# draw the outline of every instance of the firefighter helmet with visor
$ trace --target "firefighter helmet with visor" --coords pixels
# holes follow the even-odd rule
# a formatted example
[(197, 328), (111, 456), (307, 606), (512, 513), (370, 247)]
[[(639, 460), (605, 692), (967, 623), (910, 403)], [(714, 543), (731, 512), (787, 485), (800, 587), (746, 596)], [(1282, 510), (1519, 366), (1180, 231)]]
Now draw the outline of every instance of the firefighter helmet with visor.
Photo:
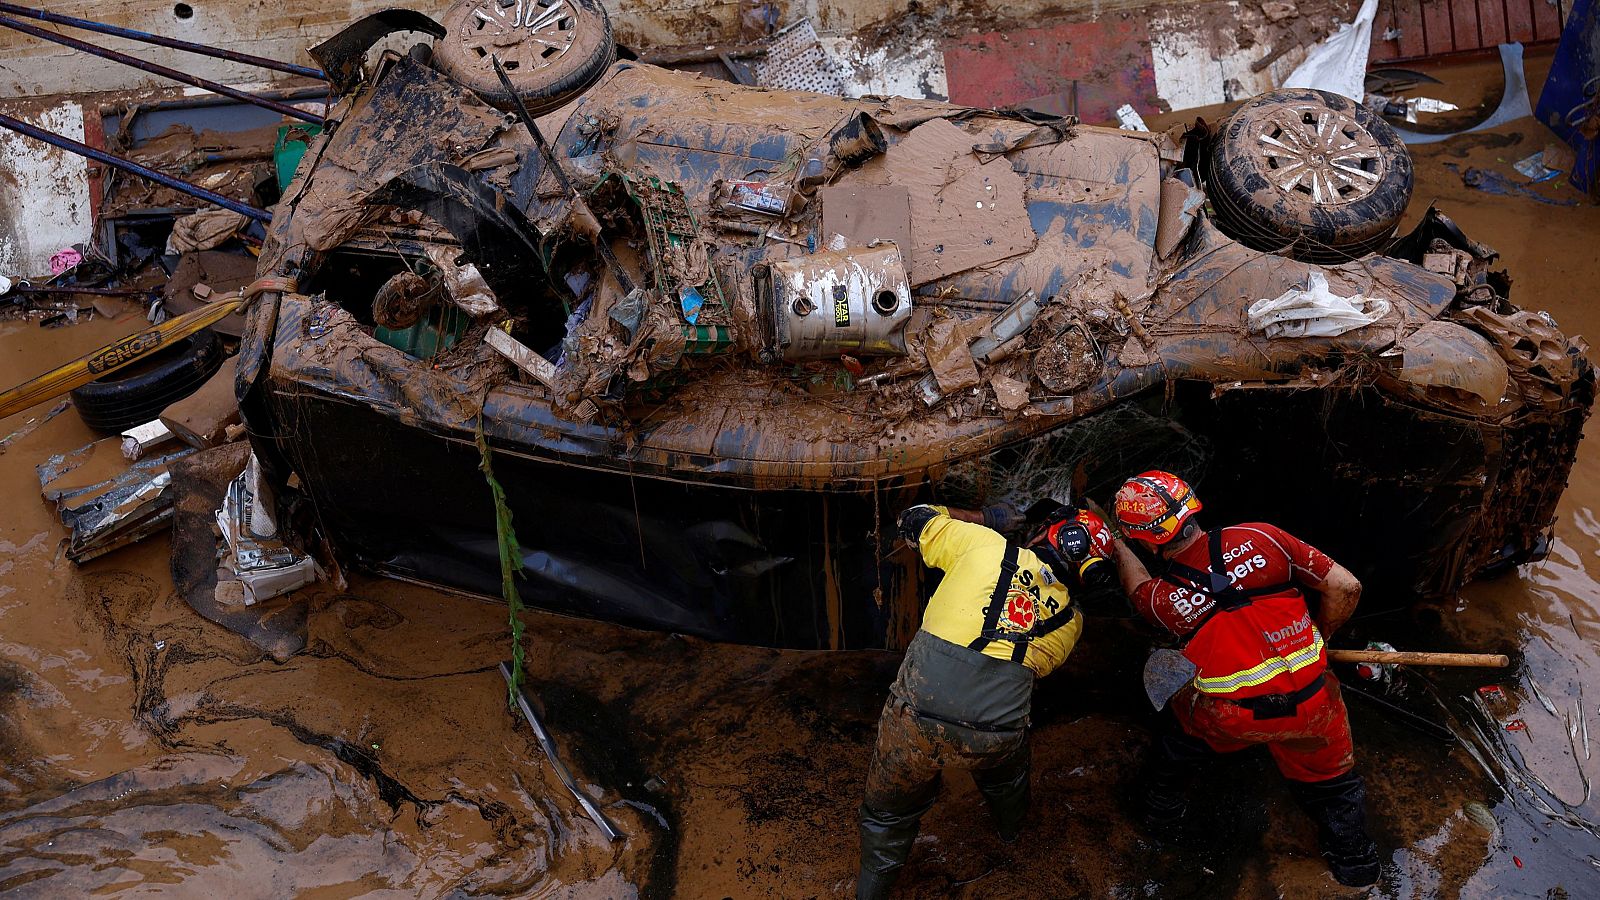
[(1123, 532), (1130, 537), (1155, 545), (1165, 544), (1179, 534), (1184, 523), (1203, 507), (1188, 482), (1168, 472), (1152, 470), (1128, 479), (1116, 493), (1114, 515)]

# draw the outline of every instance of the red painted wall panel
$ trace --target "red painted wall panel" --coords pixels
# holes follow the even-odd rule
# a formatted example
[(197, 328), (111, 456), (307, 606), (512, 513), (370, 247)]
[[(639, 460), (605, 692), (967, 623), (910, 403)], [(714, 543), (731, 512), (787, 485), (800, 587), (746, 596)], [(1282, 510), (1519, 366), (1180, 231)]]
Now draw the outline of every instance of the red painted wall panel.
[[(1507, 42), (1540, 43), (1557, 41), (1569, 10), (1570, 0), (1382, 0), (1374, 26), (1369, 58), (1374, 63), (1431, 56), (1440, 54), (1490, 49)], [(1395, 39), (1385, 40), (1384, 36), (1391, 27), (1401, 32)]]
[(1130, 101), (1142, 114), (1157, 112), (1157, 98), (1147, 23), (1143, 15), (1109, 14), (1097, 22), (1072, 23), (1011, 32), (968, 35), (946, 44), (944, 54), (951, 103), (994, 108), (1046, 96), (1070, 92), (1073, 79), (1079, 80), (1079, 113), (1084, 122), (1115, 122), (1114, 109)]
[(1460, 50), (1484, 46), (1479, 32), (1476, 0), (1467, 0), (1467, 2), (1454, 2), (1450, 4), (1453, 44), (1454, 48)]
[(1533, 40), (1534, 33), (1532, 5), (1537, 0), (1506, 0), (1505, 7), (1507, 15), (1508, 33), (1509, 40), (1515, 42), (1528, 42)]
[(1494, 46), (1509, 41), (1506, 25), (1505, 0), (1477, 0), (1477, 12), (1483, 47)]
[(1457, 49), (1454, 42), (1450, 5), (1451, 0), (1424, 0), (1421, 4), (1424, 29), (1424, 37), (1425, 53), (1429, 55), (1452, 52)]
[(1416, 0), (1393, 0), (1396, 6), (1396, 21), (1401, 33), (1398, 39), (1399, 51), (1398, 58), (1413, 58), (1427, 55), (1428, 51), (1425, 39), (1421, 4)]
[(1553, 0), (1532, 0), (1535, 40), (1559, 39), (1561, 28), (1561, 10)]

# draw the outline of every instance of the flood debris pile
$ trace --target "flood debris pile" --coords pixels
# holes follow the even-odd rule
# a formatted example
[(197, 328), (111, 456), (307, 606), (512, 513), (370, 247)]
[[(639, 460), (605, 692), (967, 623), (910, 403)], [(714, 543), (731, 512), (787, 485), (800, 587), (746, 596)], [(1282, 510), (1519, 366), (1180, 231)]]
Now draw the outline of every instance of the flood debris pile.
[[(1095, 441), (1049, 441), (1130, 404), (1161, 427), (1147, 454), (1200, 446), (1217, 480), (1244, 480), (1247, 436), (1257, 444), (1253, 473), (1308, 482), (1353, 521), (1392, 511), (1407, 550), (1380, 559), (1355, 547), (1340, 555), (1408, 593), (1445, 593), (1479, 572), (1538, 556), (1594, 390), (1585, 345), (1514, 305), (1492, 254), (1435, 211), (1410, 235), (1394, 237), (1410, 191), (1410, 159), (1383, 122), (1348, 100), (1305, 89), (1259, 100), (1228, 122), (1150, 133), (1082, 126), (1075, 119), (870, 97), (856, 100), (732, 84), (631, 62), (617, 63), (567, 107), (527, 124), (501, 94), (469, 91), (418, 50), (386, 54), (345, 92), (298, 166), (263, 245), (260, 275), (293, 281), (251, 309), (238, 385), (269, 482), (311, 500), (333, 545), (379, 570), (496, 594), (481, 495), (461, 450), (477, 427), (528, 469), (505, 481), (520, 524), (580, 501), (608, 511), (591, 522), (524, 537), (532, 602), (704, 634), (798, 645), (893, 642), (915, 610), (919, 576), (889, 558), (882, 508), (924, 490), (967, 504), (1011, 496), (1044, 468), (1088, 491), (1117, 477), (1096, 459), (1133, 463), (1139, 439), (1104, 427)], [(764, 520), (759, 508), (783, 492), (806, 492), (822, 527)], [(1233, 175), (1261, 170), (1272, 178), (1217, 205), (1213, 157), (1224, 148)], [(1311, 225), (1329, 202), (1371, 211), (1366, 221)], [(381, 497), (447, 498), (425, 519)], [(638, 476), (661, 480), (658, 512), (638, 492)], [(794, 591), (800, 612), (751, 611)], [(1345, 149), (1307, 150), (1333, 133), (1352, 137)], [(1040, 442), (1075, 455), (1036, 460)], [(653, 584), (652, 565), (674, 572), (672, 586)]]
[[(1594, 389), (1586, 348), (1547, 316), (1518, 309), (1493, 256), (1436, 210), (1398, 236), (1413, 184), (1410, 157), (1394, 130), (1366, 106), (1325, 91), (1298, 88), (1260, 95), (1220, 121), (1152, 133), (1085, 126), (1074, 117), (871, 96), (854, 99), (764, 86), (817, 46), (805, 27), (778, 33), (751, 85), (616, 60), (606, 16), (594, 3), (533, 24), (464, 4), (441, 24), (404, 9), (375, 14), (311, 50), (335, 93), (332, 107), (229, 144), (202, 128), (146, 128), (145, 161), (276, 206), (271, 213), (218, 194), (206, 211), (148, 208), (166, 194), (122, 191), (95, 259), (111, 273), (152, 272), (150, 317), (237, 303), (248, 312), (192, 337), (155, 371), (78, 389), (79, 414), (144, 453), (172, 437), (208, 451), (248, 434), (252, 454), (219, 519), (230, 602), (263, 601), (345, 561), (481, 594), (501, 595), (475, 434), (503, 455), (507, 505), (525, 530), (518, 588), (533, 604), (710, 636), (793, 646), (895, 646), (915, 630), (924, 576), (895, 553), (884, 512), (928, 496), (970, 507), (1070, 491), (1091, 496), (1160, 459), (1256, 515), (1302, 527), (1277, 484), (1300, 484), (1326, 519), (1308, 532), (1398, 597), (1447, 594), (1472, 577), (1541, 556)], [(371, 49), (398, 30), (432, 37), (403, 53)]]
[[(1409, 550), (1367, 562), (1364, 572), (1423, 595), (1447, 592), (1475, 574), (1538, 556), (1593, 390), (1585, 349), (1548, 320), (1516, 309), (1488, 251), (1434, 211), (1407, 237), (1393, 236), (1410, 194), (1410, 161), (1392, 132), (1364, 108), (1320, 91), (1286, 91), (1253, 100), (1224, 122), (1150, 134), (1083, 126), (1073, 118), (871, 97), (858, 100), (733, 84), (610, 59), (609, 43), (572, 32), (566, 52), (595, 55), (559, 90), (491, 66), (455, 56), (448, 29), (412, 13), (363, 22), (315, 50), (341, 97), (321, 123), (262, 129), (266, 157), (178, 127), (125, 151), (231, 191), (283, 192), (266, 233), (239, 210), (157, 210), (127, 191), (109, 203), (104, 252), (88, 254), (109, 276), (163, 279), (150, 318), (255, 296), (234, 363), (227, 327), (197, 333), (151, 370), (80, 387), (75, 406), (91, 425), (123, 436), (130, 460), (177, 440), (206, 451), (250, 434), (252, 451), (216, 514), (223, 566), (205, 601), (247, 606), (289, 592), (346, 560), (486, 594), (494, 591), (481, 493), (459, 448), (477, 431), (516, 460), (507, 502), (527, 521), (576, 502), (608, 510), (590, 522), (534, 535), (518, 569), (534, 602), (707, 635), (798, 645), (894, 644), (914, 627), (921, 576), (892, 557), (882, 510), (924, 491), (966, 505), (1101, 487), (1147, 460), (1181, 458), (1190, 477), (1307, 479), (1355, 520), (1390, 512)], [(85, 524), (84, 550), (158, 520), (165, 483), (152, 471), (113, 519)], [(443, 58), (425, 44), (355, 65), (374, 39), (402, 27), (442, 38)], [(438, 514), (423, 528), (393, 505), (413, 493)], [(1356, 448), (1381, 432), (1394, 446), (1376, 455)], [(1331, 464), (1304, 459), (1306, 435)], [(242, 177), (270, 158), (273, 178)], [(780, 494), (794, 515), (767, 516)]]

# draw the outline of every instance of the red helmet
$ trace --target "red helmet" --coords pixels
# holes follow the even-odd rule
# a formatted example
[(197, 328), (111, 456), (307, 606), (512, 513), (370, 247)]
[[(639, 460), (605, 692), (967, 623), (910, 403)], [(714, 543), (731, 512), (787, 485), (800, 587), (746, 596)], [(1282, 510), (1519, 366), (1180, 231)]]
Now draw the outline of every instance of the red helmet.
[(1157, 470), (1143, 473), (1128, 480), (1118, 491), (1115, 498), (1114, 514), (1124, 533), (1133, 538), (1155, 545), (1166, 544), (1180, 531), (1184, 522), (1203, 507), (1188, 483), (1170, 473)]
[(1045, 525), (1029, 544), (1033, 546), (1046, 545), (1056, 558), (1070, 566), (1081, 581), (1088, 583), (1092, 571), (1105, 565), (1113, 555), (1113, 540), (1109, 526), (1101, 517), (1092, 511), (1065, 506), (1060, 508), (1061, 515), (1047, 521)]

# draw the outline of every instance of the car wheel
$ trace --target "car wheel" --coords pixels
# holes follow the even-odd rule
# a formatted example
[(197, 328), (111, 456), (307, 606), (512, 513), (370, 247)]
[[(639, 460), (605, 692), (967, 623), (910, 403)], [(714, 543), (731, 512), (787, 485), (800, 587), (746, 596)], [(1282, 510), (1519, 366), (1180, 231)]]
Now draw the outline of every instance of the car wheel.
[(438, 68), (497, 108), (508, 110), (514, 105), (495, 74), (491, 58), (498, 56), (515, 91), (533, 116), (541, 115), (561, 106), (594, 84), (617, 58), (609, 18), (598, 0), (458, 0), (445, 14), (441, 23), (448, 33), (435, 46), (434, 59)]
[(226, 359), (215, 333), (208, 328), (143, 360), (112, 372), (71, 392), (73, 403), (85, 424), (99, 431), (114, 433), (152, 421), (169, 405), (194, 393), (212, 377)]
[(1257, 250), (1286, 252), (1295, 258), (1316, 262), (1338, 262), (1373, 252), (1390, 240), (1408, 204), (1413, 189), (1413, 170), (1409, 153), (1391, 126), (1362, 105), (1339, 95), (1314, 89), (1284, 89), (1261, 95), (1244, 104), (1225, 121), (1211, 145), (1207, 188), (1220, 228), (1231, 237)]

